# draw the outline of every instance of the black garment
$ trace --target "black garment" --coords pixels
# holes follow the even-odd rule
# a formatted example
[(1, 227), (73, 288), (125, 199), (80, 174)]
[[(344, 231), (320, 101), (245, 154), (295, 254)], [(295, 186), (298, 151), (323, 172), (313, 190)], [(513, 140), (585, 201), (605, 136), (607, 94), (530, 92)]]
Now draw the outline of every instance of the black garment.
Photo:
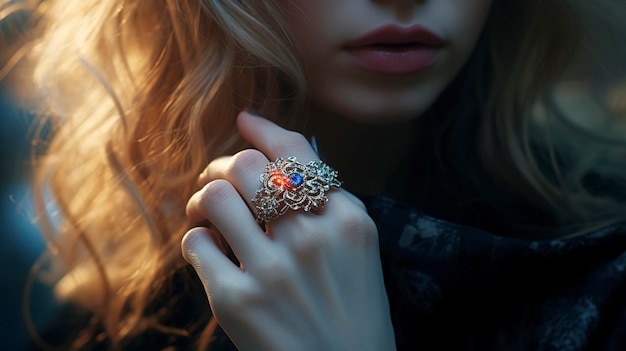
[(563, 351), (586, 350), (626, 350), (626, 225), (617, 225), (582, 236), (568, 239), (542, 240), (525, 240), (490, 233), (470, 227), (432, 218), (387, 198), (367, 199), (368, 211), (378, 225), (384, 272), (396, 337), (399, 350), (556, 350)]
[[(556, 350), (563, 351), (586, 350), (626, 350), (626, 225), (617, 225), (572, 239), (534, 240), (515, 239), (503, 233), (495, 234), (471, 227), (433, 218), (419, 213), (412, 208), (384, 197), (364, 198), (370, 214), (378, 225), (383, 266), (397, 342), (398, 350)], [(160, 350), (168, 346), (178, 350), (192, 350), (192, 338), (166, 336), (155, 332), (128, 345), (129, 350)], [(197, 289), (188, 290), (180, 297), (175, 325), (184, 325), (191, 314), (209, 310), (200, 285)], [(46, 335), (68, 334), (67, 316), (61, 316)], [(226, 336), (220, 332), (214, 350), (234, 350)]]

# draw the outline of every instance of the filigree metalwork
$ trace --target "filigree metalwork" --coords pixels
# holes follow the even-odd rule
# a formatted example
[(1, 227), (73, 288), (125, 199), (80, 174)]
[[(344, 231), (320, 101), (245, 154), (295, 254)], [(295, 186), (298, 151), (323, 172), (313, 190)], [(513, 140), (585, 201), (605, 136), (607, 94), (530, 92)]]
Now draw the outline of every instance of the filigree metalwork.
[(261, 223), (266, 223), (280, 216), (290, 209), (295, 210), (314, 211), (321, 210), (327, 201), (326, 192), (333, 188), (339, 188), (342, 184), (337, 178), (338, 172), (321, 161), (317, 160), (304, 164), (297, 161), (295, 157), (279, 158), (266, 166), (260, 177), (262, 188), (257, 191), (252, 201), (256, 218)]

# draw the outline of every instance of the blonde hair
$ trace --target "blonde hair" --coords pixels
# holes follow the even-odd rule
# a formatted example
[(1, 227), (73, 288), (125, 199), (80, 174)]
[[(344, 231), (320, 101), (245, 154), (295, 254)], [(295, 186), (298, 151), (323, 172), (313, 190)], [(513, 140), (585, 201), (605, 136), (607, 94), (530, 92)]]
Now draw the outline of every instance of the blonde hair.
[[(242, 146), (235, 133), (235, 116), (244, 107), (253, 107), (261, 111), (277, 103), (271, 96), (277, 87), (292, 93), (279, 95), (289, 99), (283, 115), (303, 104), (304, 80), (276, 8), (270, 0), (243, 3), (228, 1), (183, 2), (107, 1), (89, 0), (71, 4), (61, 1), (47, 1), (39, 5), (42, 37), (32, 49), (36, 59), (35, 78), (45, 95), (43, 114), (53, 116), (51, 127), (54, 137), (47, 147), (47, 156), (40, 161), (34, 182), (41, 187), (36, 200), (41, 226), (48, 235), (51, 251), (61, 259), (68, 273), (56, 286), (56, 293), (63, 298), (74, 299), (94, 312), (115, 348), (119, 343), (152, 327), (186, 335), (186, 331), (164, 328), (154, 316), (143, 316), (144, 312), (173, 275), (186, 266), (180, 254), (180, 238), (189, 227), (184, 214), (185, 203), (196, 188), (196, 178), (210, 159), (233, 152)], [(42, 189), (52, 194), (62, 222), (57, 227), (49, 217)]]
[[(199, 349), (206, 347), (213, 325), (205, 320), (174, 328), (168, 325), (169, 311), (152, 311), (150, 305), (186, 265), (180, 255), (180, 239), (189, 226), (184, 213), (185, 203), (196, 188), (196, 177), (212, 158), (239, 150), (243, 145), (235, 131), (235, 114), (249, 106), (272, 118), (304, 114), (307, 95), (306, 80), (277, 4), (269, 0), (246, 1), (208, 0), (193, 2), (176, 1), (50, 0), (37, 4), (38, 39), (33, 42), (30, 59), (36, 63), (35, 77), (44, 98), (42, 115), (55, 116), (48, 122), (53, 134), (45, 156), (38, 161), (35, 182), (39, 189), (36, 203), (43, 232), (47, 233), (51, 251), (67, 272), (56, 286), (58, 296), (80, 302), (99, 319), (107, 339), (115, 349), (151, 329), (175, 335), (201, 335), (195, 331), (206, 328), (197, 345)], [(549, 93), (563, 91), (563, 79), (593, 81), (599, 75), (586, 67), (602, 67), (592, 54), (610, 47), (624, 54), (623, 48), (609, 45), (584, 46), (605, 38), (600, 33), (625, 33), (620, 15), (626, 13), (615, 1), (583, 1), (538, 2), (523, 1), (495, 2), (485, 40), (487, 44), (468, 68), (466, 87), (474, 89), (480, 110), (476, 138), (478, 153), (474, 155), (490, 178), (484, 181), (476, 171), (476, 184), (495, 182), (512, 190), (511, 195), (554, 215), (559, 226), (553, 232), (558, 236), (577, 234), (626, 219), (626, 202), (623, 196), (626, 171), (610, 155), (624, 155), (623, 123), (606, 110), (587, 117), (585, 125), (563, 113), (564, 106)], [(608, 195), (585, 182), (589, 173), (620, 187)], [(468, 133), (462, 124), (449, 124), (453, 136)], [(595, 86), (579, 90), (591, 97), (604, 97)], [(299, 130), (298, 120), (282, 119), (279, 123)], [(76, 339), (73, 347), (80, 348), (92, 331), (87, 329), (85, 336)], [(605, 84), (610, 90), (622, 81), (613, 80)], [(579, 137), (590, 147), (575, 148)], [(608, 92), (618, 96), (608, 100), (620, 101), (619, 89)], [(469, 178), (477, 165), (468, 165)], [(47, 193), (54, 199), (51, 211)], [(624, 114), (616, 102), (614, 111)]]

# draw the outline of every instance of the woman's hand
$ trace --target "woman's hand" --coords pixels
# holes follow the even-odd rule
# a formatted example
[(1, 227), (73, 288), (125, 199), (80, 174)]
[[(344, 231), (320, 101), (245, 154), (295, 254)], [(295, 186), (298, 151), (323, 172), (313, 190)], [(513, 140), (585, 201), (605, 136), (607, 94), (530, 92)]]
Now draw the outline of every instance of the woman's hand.
[(342, 189), (327, 191), (328, 201), (321, 213), (291, 211), (267, 224), (267, 234), (262, 230), (255, 220), (250, 201), (261, 186), (259, 178), (266, 164), (280, 157), (296, 156), (300, 162), (306, 163), (318, 158), (303, 135), (285, 130), (267, 120), (243, 112), (238, 119), (238, 127), (243, 137), (259, 150), (245, 150), (231, 157), (221, 158), (210, 163), (199, 179), (203, 188), (191, 197), (187, 207), (188, 217), (194, 222), (210, 221), (225, 239), (241, 263), (239, 268), (227, 258), (207, 228), (194, 228), (185, 235), (182, 242), (183, 255), (194, 267), (203, 283), (215, 318), (240, 350), (299, 350), (386, 350), (396, 350), (380, 262), (376, 227), (357, 198)]

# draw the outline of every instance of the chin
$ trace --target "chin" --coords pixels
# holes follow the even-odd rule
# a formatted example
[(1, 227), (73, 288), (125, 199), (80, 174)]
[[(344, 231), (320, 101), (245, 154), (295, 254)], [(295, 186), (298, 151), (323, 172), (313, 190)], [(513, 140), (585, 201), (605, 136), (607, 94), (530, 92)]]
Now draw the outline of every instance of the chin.
[(351, 103), (345, 100), (340, 102), (336, 102), (331, 107), (335, 112), (344, 117), (353, 121), (365, 124), (376, 124), (380, 125), (389, 124), (398, 124), (411, 122), (423, 114), (429, 108), (430, 104), (426, 103), (417, 103), (413, 100), (411, 104), (391, 103), (379, 102), (372, 100), (356, 103)]
[(384, 111), (352, 111), (344, 113), (345, 117), (356, 122), (367, 124), (375, 124), (379, 125), (392, 124), (399, 124), (413, 121), (423, 113), (423, 110), (402, 111), (392, 111), (388, 110)]
[(367, 124), (398, 124), (411, 122), (427, 111), (434, 102), (442, 89), (425, 89), (422, 85), (411, 89), (374, 89), (357, 86), (339, 86), (327, 86), (323, 89), (316, 89), (322, 94), (312, 95), (313, 100), (325, 110), (333, 114), (339, 115), (356, 122)]

